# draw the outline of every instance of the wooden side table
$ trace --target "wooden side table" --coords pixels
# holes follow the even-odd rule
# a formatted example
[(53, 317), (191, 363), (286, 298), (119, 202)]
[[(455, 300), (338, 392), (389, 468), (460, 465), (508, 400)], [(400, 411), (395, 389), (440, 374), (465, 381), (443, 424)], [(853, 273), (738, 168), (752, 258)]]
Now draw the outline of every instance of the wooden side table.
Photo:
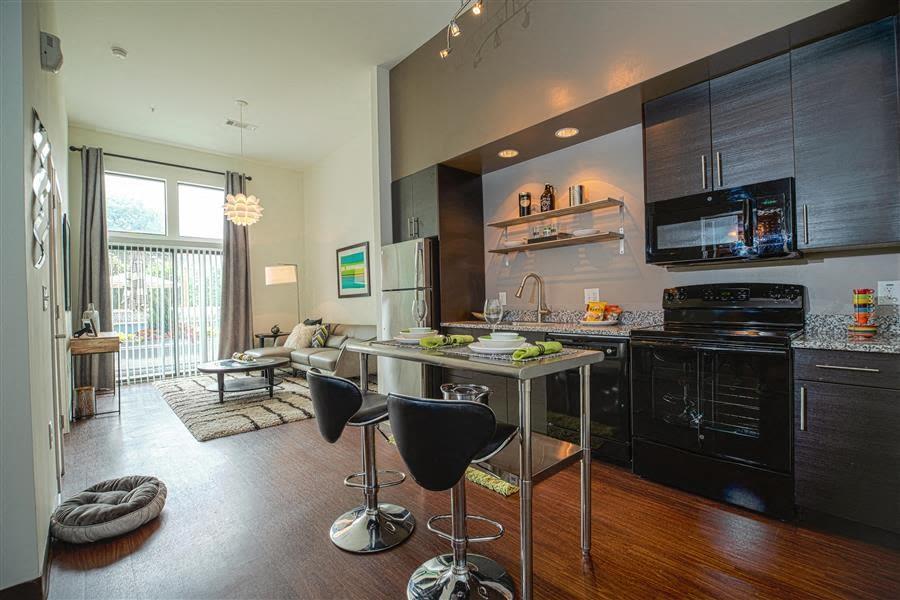
[[(99, 332), (97, 336), (90, 336), (86, 335), (76, 338), (70, 338), (69, 345), (70, 350), (73, 388), (75, 379), (75, 356), (82, 356), (100, 354), (114, 353), (117, 371), (116, 381), (114, 383), (114, 394), (117, 398), (117, 409), (112, 411), (95, 412), (93, 416), (116, 413), (121, 413), (121, 361), (119, 357), (120, 341), (118, 332)], [(71, 399), (71, 416), (75, 419), (74, 393)]]
[(287, 332), (280, 332), (276, 334), (268, 333), (259, 333), (253, 334), (257, 340), (258, 346), (259, 348), (265, 347), (266, 339), (272, 339), (273, 346), (277, 339), (286, 336), (290, 334)]

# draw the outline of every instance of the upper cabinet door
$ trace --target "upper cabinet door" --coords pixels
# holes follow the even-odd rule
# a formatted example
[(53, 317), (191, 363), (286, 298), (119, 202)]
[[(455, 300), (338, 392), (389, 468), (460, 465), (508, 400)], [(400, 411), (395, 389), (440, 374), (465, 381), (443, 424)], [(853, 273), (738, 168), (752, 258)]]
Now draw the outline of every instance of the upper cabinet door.
[(644, 127), (646, 202), (653, 202), (705, 192), (712, 189), (712, 178), (709, 82), (705, 82), (645, 103), (644, 108)]
[(790, 56), (785, 54), (712, 80), (710, 85), (711, 134), (712, 138), (712, 184), (715, 189), (729, 188), (794, 176), (793, 135), (792, 126)]
[(898, 100), (896, 18), (888, 18), (792, 51), (792, 73), (798, 237), (799, 247), (807, 249), (895, 244), (900, 242), (900, 132), (898, 118)]
[(438, 204), (439, 200), (438, 181), (438, 166), (432, 166), (416, 173), (411, 176), (413, 189), (413, 227), (415, 236), (420, 238), (438, 236)]
[(413, 194), (412, 190), (413, 186), (412, 176), (408, 176), (392, 182), (392, 211), (393, 233), (393, 242), (396, 243), (413, 239)]

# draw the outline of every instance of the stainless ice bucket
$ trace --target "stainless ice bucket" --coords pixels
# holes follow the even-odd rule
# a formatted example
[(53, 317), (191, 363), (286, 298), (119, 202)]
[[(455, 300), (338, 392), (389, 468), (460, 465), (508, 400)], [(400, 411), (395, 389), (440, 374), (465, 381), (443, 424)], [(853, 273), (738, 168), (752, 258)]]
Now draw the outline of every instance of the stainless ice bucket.
[(472, 401), (487, 404), (491, 391), (487, 386), (472, 384), (457, 384), (447, 383), (440, 386), (442, 394), (444, 400), (457, 400)]

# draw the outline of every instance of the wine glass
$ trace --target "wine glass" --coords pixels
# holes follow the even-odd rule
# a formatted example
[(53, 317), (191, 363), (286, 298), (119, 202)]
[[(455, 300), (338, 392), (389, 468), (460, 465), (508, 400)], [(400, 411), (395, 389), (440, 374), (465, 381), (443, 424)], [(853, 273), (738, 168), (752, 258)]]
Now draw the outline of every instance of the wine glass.
[(417, 292), (413, 307), (413, 315), (417, 322), (418, 326), (423, 327), (425, 326), (425, 322), (428, 312), (427, 304), (423, 294), (421, 298)]
[(485, 301), (484, 310), (484, 317), (487, 322), (492, 325), (492, 335), (495, 331), (497, 325), (502, 319), (504, 311), (503, 306), (497, 298), (490, 298)]

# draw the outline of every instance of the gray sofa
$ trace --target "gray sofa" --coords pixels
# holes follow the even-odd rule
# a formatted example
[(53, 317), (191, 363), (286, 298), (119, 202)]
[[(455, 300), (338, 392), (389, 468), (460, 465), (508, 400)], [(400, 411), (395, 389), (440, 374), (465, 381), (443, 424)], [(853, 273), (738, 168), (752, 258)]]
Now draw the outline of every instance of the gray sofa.
[[(283, 346), (283, 338), (272, 347), (248, 349), (246, 353), (259, 357), (285, 357), (290, 359), (293, 371), (306, 371), (312, 368), (316, 368), (323, 372), (346, 378), (359, 376), (359, 353), (347, 351), (345, 347), (348, 341), (368, 341), (376, 338), (376, 327), (372, 325), (354, 325), (339, 324), (331, 326), (331, 333), (324, 348), (302, 348), (294, 349)], [(371, 358), (368, 362), (368, 373), (376, 373), (376, 361)]]

